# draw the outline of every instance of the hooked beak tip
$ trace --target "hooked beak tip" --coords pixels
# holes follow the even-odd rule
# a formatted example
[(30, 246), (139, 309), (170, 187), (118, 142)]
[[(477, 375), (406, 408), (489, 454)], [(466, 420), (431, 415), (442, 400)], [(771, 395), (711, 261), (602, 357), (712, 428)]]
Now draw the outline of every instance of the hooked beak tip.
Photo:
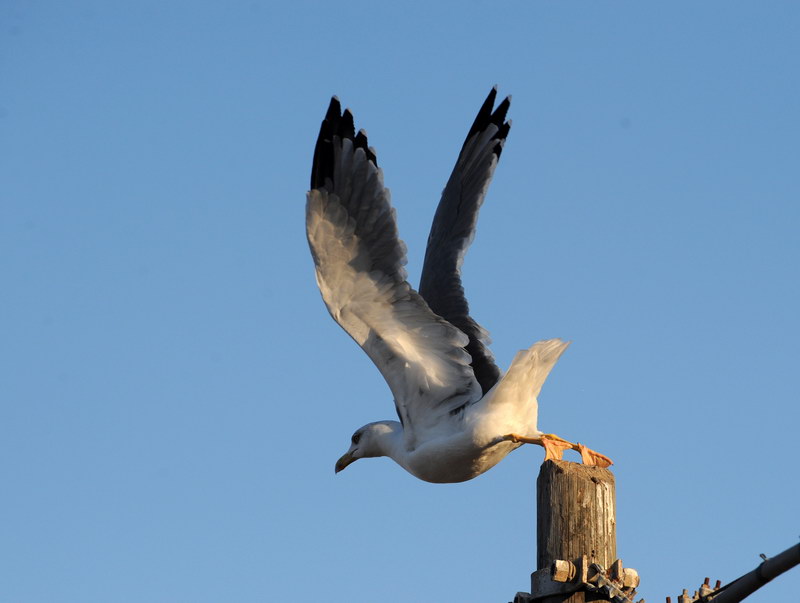
[(344, 469), (356, 459), (349, 454), (345, 454), (336, 462), (335, 467), (335, 474), (337, 474)]

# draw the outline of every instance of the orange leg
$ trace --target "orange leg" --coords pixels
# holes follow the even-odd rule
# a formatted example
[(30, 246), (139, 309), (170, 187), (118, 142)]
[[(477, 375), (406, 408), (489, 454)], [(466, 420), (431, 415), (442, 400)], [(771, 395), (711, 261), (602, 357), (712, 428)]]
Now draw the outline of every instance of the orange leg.
[(544, 434), (538, 438), (531, 438), (512, 433), (502, 437), (502, 440), (511, 441), (517, 443), (528, 443), (542, 445), (545, 449), (546, 453), (545, 460), (561, 460), (565, 450), (575, 450), (580, 452), (583, 464), (591, 466), (607, 467), (613, 464), (610, 458), (586, 447), (580, 444), (574, 444), (554, 434)]

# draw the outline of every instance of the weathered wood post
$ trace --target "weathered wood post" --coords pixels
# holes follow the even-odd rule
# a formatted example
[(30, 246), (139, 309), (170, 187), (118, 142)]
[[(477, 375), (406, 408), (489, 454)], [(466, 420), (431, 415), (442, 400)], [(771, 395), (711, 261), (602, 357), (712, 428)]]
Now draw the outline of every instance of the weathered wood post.
[[(543, 462), (537, 482), (537, 566), (539, 570), (550, 568), (555, 560), (573, 561), (586, 555), (589, 563), (599, 563), (608, 569), (616, 559), (615, 481), (612, 473), (607, 469), (565, 461), (551, 461)], [(542, 603), (583, 603), (587, 601), (609, 600), (597, 593), (579, 591), (571, 594), (558, 594), (541, 599)]]
[[(639, 582), (638, 571), (625, 567), (616, 555), (615, 480), (610, 470), (559, 460), (542, 463), (537, 483), (537, 569), (531, 576), (531, 593), (517, 592), (513, 603), (583, 603), (595, 601), (633, 602)], [(685, 588), (679, 602), (706, 600), (712, 595), (714, 602), (737, 603), (777, 576), (800, 564), (800, 545), (796, 545), (771, 558), (762, 555), (764, 562), (754, 570), (723, 586), (719, 582), (712, 589), (708, 576), (693, 596)]]

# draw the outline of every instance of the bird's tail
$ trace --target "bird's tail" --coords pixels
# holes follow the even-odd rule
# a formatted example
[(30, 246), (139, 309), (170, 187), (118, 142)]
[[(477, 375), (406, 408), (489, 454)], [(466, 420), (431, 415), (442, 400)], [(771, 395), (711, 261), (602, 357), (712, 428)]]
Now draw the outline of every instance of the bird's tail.
[[(499, 433), (515, 432), (523, 435), (537, 433), (538, 405), (537, 398), (544, 382), (559, 358), (569, 344), (560, 339), (551, 339), (537, 342), (527, 350), (522, 350), (517, 353), (509, 369), (501, 379), (484, 398), (481, 402), (487, 409), (492, 408), (498, 411), (490, 414), (500, 423), (492, 426)], [(504, 412), (499, 411), (501, 407), (512, 409)]]
[(502, 379), (510, 384), (524, 387), (527, 395), (538, 397), (543, 384), (554, 366), (569, 344), (561, 339), (556, 338), (548, 340), (539, 341), (526, 350), (522, 350), (517, 353), (509, 369)]

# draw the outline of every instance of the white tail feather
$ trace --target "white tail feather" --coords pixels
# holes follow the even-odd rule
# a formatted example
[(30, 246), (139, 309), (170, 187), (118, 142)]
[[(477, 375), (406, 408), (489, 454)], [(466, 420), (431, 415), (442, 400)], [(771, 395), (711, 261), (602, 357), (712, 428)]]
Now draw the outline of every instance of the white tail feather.
[(504, 378), (515, 384), (523, 385), (529, 396), (538, 397), (544, 382), (558, 360), (570, 343), (557, 338), (538, 342), (526, 350), (522, 350), (517, 353), (509, 369)]
[(515, 433), (533, 436), (538, 433), (538, 403), (537, 398), (546, 379), (554, 366), (569, 344), (560, 339), (552, 339), (538, 342), (528, 349), (519, 351), (507, 372), (483, 400), (484, 410), (490, 412), (493, 419), (491, 427), (494, 433)]

